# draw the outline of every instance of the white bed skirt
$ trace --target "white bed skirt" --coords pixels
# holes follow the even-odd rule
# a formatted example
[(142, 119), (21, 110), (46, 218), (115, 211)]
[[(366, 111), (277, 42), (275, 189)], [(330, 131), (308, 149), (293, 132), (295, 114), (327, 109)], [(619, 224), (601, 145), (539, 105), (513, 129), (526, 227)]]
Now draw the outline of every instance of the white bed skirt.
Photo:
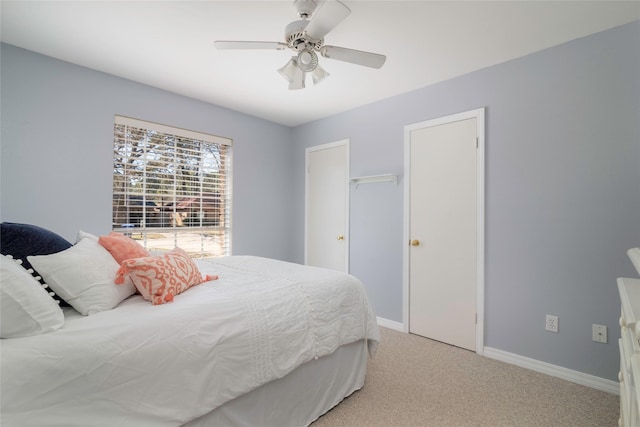
[(189, 422), (183, 427), (211, 427), (215, 426), (254, 427), (298, 427), (307, 426), (355, 391), (361, 388), (364, 384), (367, 365), (368, 352), (366, 340), (362, 340), (338, 348), (334, 353), (302, 365), (284, 377), (268, 383), (219, 407), (205, 415)]

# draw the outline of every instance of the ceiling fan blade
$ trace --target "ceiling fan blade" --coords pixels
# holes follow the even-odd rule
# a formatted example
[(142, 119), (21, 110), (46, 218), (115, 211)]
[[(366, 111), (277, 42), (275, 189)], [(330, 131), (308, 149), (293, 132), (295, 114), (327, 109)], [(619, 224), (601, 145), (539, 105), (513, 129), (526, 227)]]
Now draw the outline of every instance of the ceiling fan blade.
[(312, 40), (320, 40), (328, 33), (348, 16), (352, 12), (349, 8), (338, 0), (326, 0), (319, 6), (313, 14), (311, 19), (305, 28), (305, 32)]
[(274, 50), (282, 50), (287, 47), (287, 43), (277, 42), (251, 41), (215, 41), (214, 44), (217, 49), (251, 49)]
[(328, 58), (374, 68), (381, 68), (385, 61), (387, 56), (368, 52), (334, 46), (323, 46), (320, 50), (321, 56)]

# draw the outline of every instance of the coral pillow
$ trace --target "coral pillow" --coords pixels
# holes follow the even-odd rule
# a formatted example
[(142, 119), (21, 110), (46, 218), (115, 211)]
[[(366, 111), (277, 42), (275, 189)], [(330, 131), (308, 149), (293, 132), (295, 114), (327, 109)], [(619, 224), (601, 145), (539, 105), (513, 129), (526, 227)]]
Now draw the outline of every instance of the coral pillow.
[(191, 287), (216, 278), (214, 275), (203, 278), (196, 265), (184, 250), (177, 248), (163, 255), (151, 257), (128, 259), (123, 262), (117, 274), (116, 283), (124, 283), (124, 275), (134, 284), (143, 298), (157, 305), (173, 301), (175, 296)]
[(120, 264), (127, 259), (145, 257), (150, 256), (149, 252), (141, 245), (133, 239), (117, 232), (112, 232), (108, 235), (99, 237), (99, 243), (110, 252), (114, 259)]

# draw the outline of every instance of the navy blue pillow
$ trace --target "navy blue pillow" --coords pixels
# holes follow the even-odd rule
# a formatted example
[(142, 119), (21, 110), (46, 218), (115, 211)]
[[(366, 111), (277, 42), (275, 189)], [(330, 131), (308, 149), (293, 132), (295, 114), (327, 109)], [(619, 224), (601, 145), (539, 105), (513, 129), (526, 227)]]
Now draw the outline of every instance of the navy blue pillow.
[[(47, 255), (63, 251), (71, 247), (72, 244), (57, 234), (51, 231), (41, 227), (33, 225), (7, 222), (0, 223), (0, 253), (4, 255), (10, 255), (15, 259), (22, 259), (22, 266), (26, 269), (33, 269), (26, 256), (37, 255)], [(54, 294), (54, 299), (60, 300), (62, 305), (67, 305), (63, 300)], [(41, 278), (41, 283), (45, 283)]]

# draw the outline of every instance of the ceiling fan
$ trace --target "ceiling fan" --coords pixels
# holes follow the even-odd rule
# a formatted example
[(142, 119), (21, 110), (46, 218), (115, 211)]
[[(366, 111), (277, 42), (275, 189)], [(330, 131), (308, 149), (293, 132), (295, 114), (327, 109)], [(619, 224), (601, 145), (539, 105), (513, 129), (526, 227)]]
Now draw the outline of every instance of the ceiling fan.
[(298, 14), (301, 19), (292, 22), (285, 27), (285, 42), (247, 41), (214, 41), (216, 49), (253, 49), (282, 50), (286, 48), (291, 49), (296, 53), (278, 72), (289, 81), (289, 89), (304, 89), (307, 72), (311, 74), (314, 85), (325, 79), (329, 74), (318, 63), (318, 53), (322, 56), (328, 58), (374, 68), (380, 68), (386, 60), (386, 56), (374, 53), (334, 46), (324, 45), (324, 37), (350, 14), (351, 10), (344, 4), (337, 0), (294, 0), (293, 4)]

